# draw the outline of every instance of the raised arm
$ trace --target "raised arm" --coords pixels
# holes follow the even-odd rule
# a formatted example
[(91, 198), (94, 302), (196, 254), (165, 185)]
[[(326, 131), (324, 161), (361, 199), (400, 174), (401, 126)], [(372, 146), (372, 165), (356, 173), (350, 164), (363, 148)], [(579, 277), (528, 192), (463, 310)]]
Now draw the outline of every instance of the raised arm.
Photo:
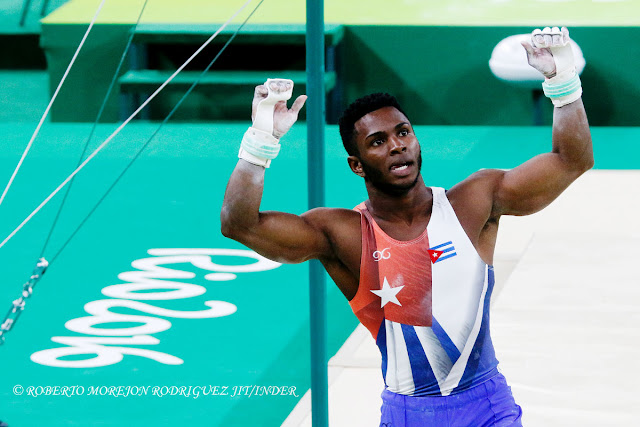
[[(276, 103), (271, 117), (264, 118), (265, 110), (270, 113), (261, 102), (268, 98), (268, 88), (262, 84), (256, 88), (253, 101), (252, 118), (255, 127), (259, 122), (262, 129), (250, 128), (243, 140), (240, 158), (230, 178), (225, 195), (221, 215), (221, 227), (223, 235), (238, 241), (266, 257), (279, 262), (294, 263), (329, 255), (331, 247), (323, 229), (323, 222), (326, 215), (326, 209), (316, 209), (300, 216), (279, 212), (259, 212), (263, 190), (265, 171), (279, 146), (279, 140), (294, 124), (306, 99), (304, 95), (297, 98), (289, 110), (285, 100)], [(272, 92), (290, 91), (293, 85), (290, 81), (270, 81)], [(272, 118), (272, 132), (263, 133), (265, 120), (269, 124)]]
[(539, 155), (511, 170), (505, 172), (495, 171), (489, 179), (494, 180), (492, 216), (507, 215), (525, 215), (537, 212), (552, 202), (574, 181), (583, 173), (592, 167), (594, 163), (592, 144), (587, 118), (581, 98), (582, 90), (576, 70), (567, 29), (547, 28), (543, 31), (537, 30), (532, 34), (532, 43), (522, 43), (527, 52), (530, 65), (545, 75), (544, 93), (550, 97), (555, 106), (554, 110), (551, 152)]

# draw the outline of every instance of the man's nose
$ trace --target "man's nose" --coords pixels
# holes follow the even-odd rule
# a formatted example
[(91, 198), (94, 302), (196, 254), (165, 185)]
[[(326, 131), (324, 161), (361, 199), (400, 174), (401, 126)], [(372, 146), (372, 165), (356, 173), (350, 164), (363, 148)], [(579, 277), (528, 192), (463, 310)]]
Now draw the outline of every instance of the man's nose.
[(406, 150), (406, 145), (402, 139), (397, 137), (392, 137), (390, 141), (391, 148), (391, 152), (392, 154), (405, 152)]

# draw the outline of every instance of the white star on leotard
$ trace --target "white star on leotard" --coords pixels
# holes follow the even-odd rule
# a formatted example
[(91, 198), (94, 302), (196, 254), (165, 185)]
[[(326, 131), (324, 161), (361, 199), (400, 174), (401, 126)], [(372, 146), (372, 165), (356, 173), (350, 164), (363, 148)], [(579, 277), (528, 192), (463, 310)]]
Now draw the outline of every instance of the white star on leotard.
[(401, 306), (401, 305), (396, 296), (405, 285), (391, 288), (388, 282), (386, 276), (383, 282), (383, 286), (381, 290), (371, 290), (371, 292), (377, 295), (381, 298), (381, 308), (385, 306), (389, 301), (397, 305)]

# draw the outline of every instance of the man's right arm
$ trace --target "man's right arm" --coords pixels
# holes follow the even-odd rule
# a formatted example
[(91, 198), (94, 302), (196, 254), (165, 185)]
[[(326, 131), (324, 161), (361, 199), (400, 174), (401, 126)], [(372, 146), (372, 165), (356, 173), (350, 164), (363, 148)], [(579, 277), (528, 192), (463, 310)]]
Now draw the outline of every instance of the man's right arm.
[[(226, 189), (221, 215), (222, 234), (239, 242), (268, 258), (279, 262), (298, 263), (313, 258), (331, 258), (332, 248), (324, 228), (331, 210), (325, 209), (315, 209), (300, 216), (279, 212), (259, 212), (263, 192), (265, 165), (260, 156), (272, 152), (269, 139), (276, 142), (290, 129), (297, 119), (299, 112), (306, 100), (306, 96), (300, 95), (288, 110), (285, 100), (276, 94), (292, 90), (292, 83), (285, 80), (268, 80), (272, 94), (266, 85), (256, 86), (252, 107), (253, 130), (261, 126), (271, 129), (271, 133), (267, 133), (266, 142), (255, 150), (255, 146), (242, 144), (243, 148), (254, 152), (246, 158), (242, 153)], [(272, 116), (268, 109), (261, 109), (259, 105), (275, 93), (279, 100), (274, 106)]]
[(227, 187), (221, 213), (222, 234), (243, 244), (260, 254), (277, 262), (290, 263), (299, 263), (314, 258), (326, 258), (332, 255), (331, 245), (324, 230), (323, 221), (327, 213), (328, 209), (316, 209), (299, 216), (287, 213), (270, 211), (260, 212), (260, 205), (263, 191), (265, 168), (252, 164), (241, 159), (232, 174)]

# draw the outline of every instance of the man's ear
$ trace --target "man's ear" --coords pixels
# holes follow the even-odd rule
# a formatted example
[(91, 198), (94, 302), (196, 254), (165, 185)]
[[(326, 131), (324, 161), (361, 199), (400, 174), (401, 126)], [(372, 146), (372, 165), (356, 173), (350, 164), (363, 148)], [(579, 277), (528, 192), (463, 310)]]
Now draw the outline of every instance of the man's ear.
[(365, 176), (360, 159), (356, 156), (349, 156), (347, 159), (352, 172), (361, 177), (364, 178)]

